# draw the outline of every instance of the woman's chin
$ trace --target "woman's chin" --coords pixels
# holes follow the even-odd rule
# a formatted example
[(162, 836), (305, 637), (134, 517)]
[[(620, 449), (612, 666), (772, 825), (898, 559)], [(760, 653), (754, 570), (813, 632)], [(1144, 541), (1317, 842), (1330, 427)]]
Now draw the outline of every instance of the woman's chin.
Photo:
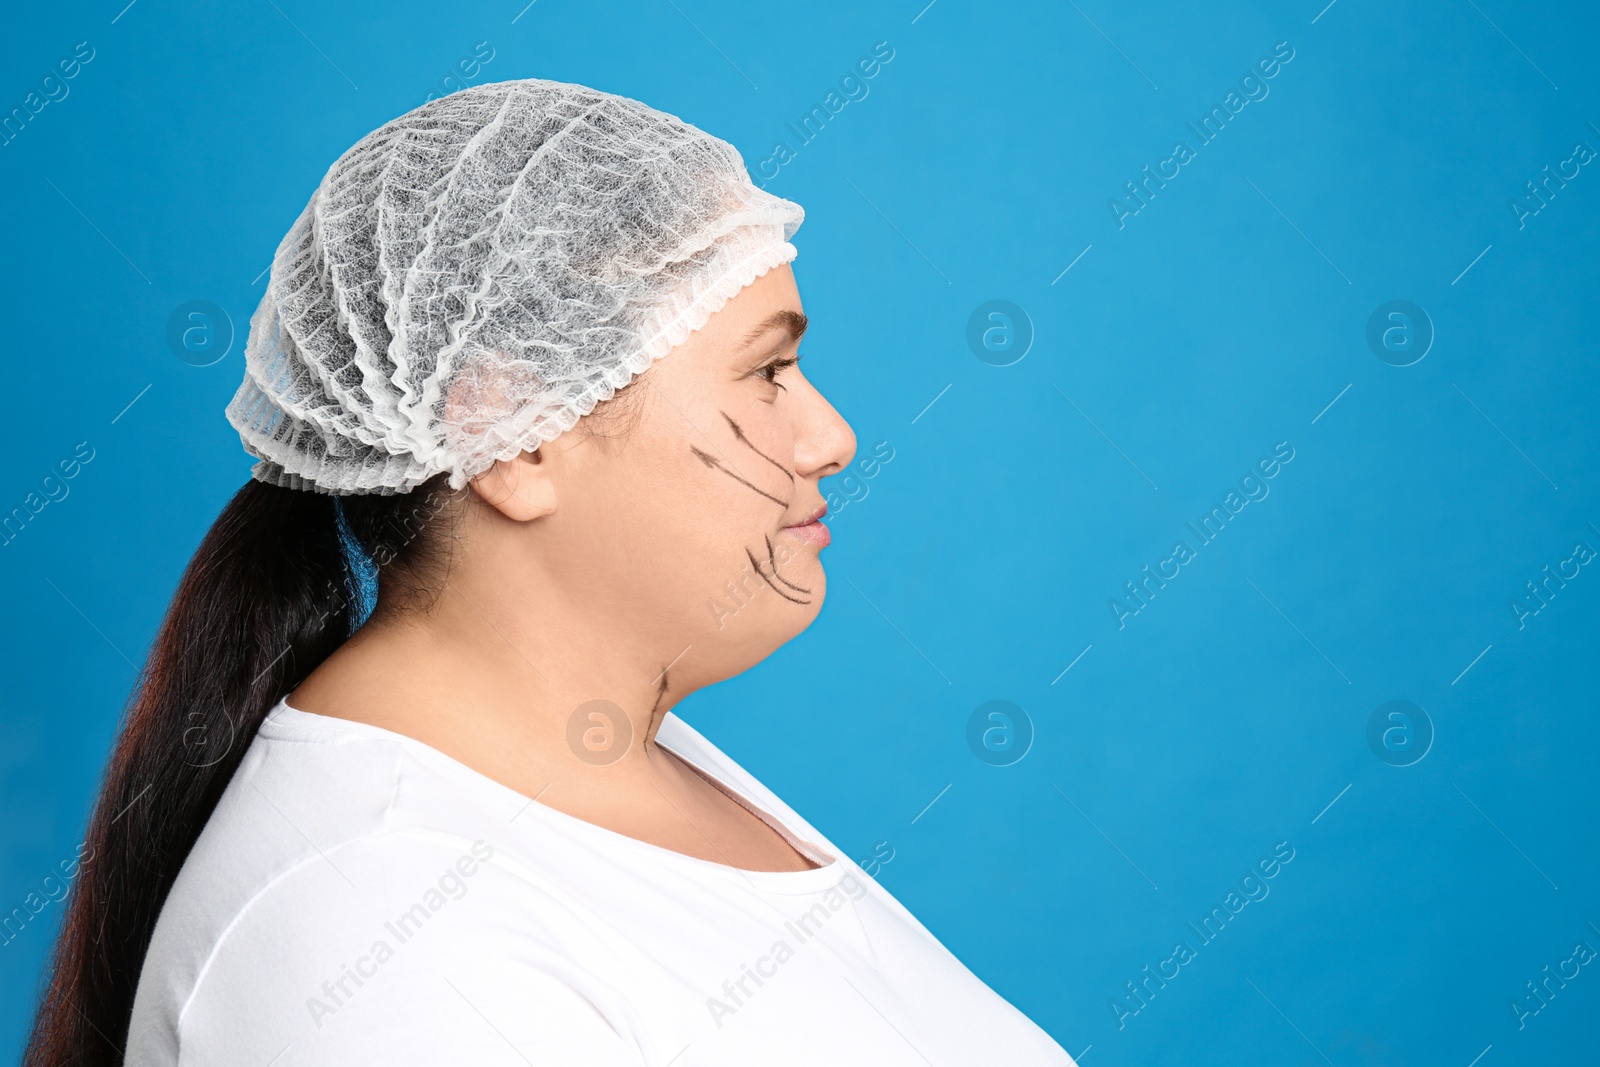
[(706, 645), (718, 649), (713, 655), (720, 663), (719, 678), (731, 677), (757, 665), (808, 628), (819, 614), (824, 586), (818, 571), (818, 580), (808, 583), (810, 590), (805, 603), (782, 601), (763, 605), (751, 604), (735, 616), (725, 619), (721, 628), (705, 636)]

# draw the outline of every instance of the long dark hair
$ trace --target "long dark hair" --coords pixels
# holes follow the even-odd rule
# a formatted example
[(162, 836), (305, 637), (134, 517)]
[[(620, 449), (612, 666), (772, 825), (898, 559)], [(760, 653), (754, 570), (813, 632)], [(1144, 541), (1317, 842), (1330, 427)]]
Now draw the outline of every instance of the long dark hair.
[[(183, 863), (267, 713), (358, 628), (374, 607), (374, 589), (381, 584), (385, 602), (428, 590), (447, 561), (451, 539), (436, 515), (460, 515), (443, 473), (407, 494), (338, 497), (251, 480), (238, 490), (208, 531), (188, 565), (154, 642), (128, 708), (86, 833), (79, 876), (72, 890), (23, 1063), (27, 1067), (121, 1064), (136, 987), (158, 915)], [(428, 607), (412, 599), (402, 610)]]

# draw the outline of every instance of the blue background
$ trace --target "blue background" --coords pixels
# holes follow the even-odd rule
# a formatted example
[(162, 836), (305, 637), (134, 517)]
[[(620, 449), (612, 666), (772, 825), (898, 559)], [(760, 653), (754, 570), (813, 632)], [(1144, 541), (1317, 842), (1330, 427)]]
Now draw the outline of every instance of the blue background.
[[(895, 455), (872, 476), (836, 477), (829, 597), (816, 624), (753, 671), (687, 700), (678, 710), (858, 859), (893, 854), (876, 874), (968, 965), (1090, 1067), (1115, 1064), (1540, 1064), (1592, 1062), (1600, 1022), (1600, 965), (1589, 964), (1521, 1027), (1511, 1003), (1582, 942), (1600, 950), (1595, 769), (1600, 567), (1590, 563), (1521, 620), (1512, 605), (1582, 542), (1600, 551), (1595, 290), (1600, 164), (1588, 162), (1535, 213), (1526, 183), (1600, 140), (1595, 18), (1582, 3), (1242, 3), (1202, 7), (1067, 3), (743, 4), (666, 0), (622, 4), (193, 2), (33, 5), (0, 38), (0, 114), (18, 106), (81, 40), (95, 57), (1, 149), (8, 426), (0, 509), (16, 508), (84, 440), (94, 457), (0, 552), (5, 601), (0, 911), (9, 911), (76, 849), (120, 711), (184, 564), (250, 465), (221, 412), (240, 379), (243, 332), (274, 248), (333, 160), (367, 131), (423, 102), (482, 41), (494, 54), (466, 83), (537, 75), (641, 98), (736, 144), (761, 184), (807, 208), (795, 269), (811, 326), (807, 373), (856, 428), (862, 457), (885, 440)], [(59, 904), (0, 948), (0, 1048), (19, 1051)], [(169, 317), (191, 299), (220, 304), (237, 332), (227, 356), (181, 359), (167, 341)], [(1368, 346), (1368, 318), (1391, 299), (1419, 305), (1432, 347), (1408, 367)], [(1282, 41), (1294, 55), (1210, 144), (1189, 129)], [(1209, 545), (1188, 531), (1282, 441), (1294, 454)], [(1190, 929), (1282, 841), (1294, 855), (1210, 944)], [(787, 125), (824, 101), (880, 41), (894, 54), (807, 144)], [(1435, 736), (1421, 761), (1396, 767), (1424, 721), (1372, 747), (1368, 719), (1391, 699), (1415, 703)], [(1109, 203), (1182, 138), (1196, 155), (1120, 225)], [(1120, 624), (1110, 604), (1182, 539), (1195, 556)], [(991, 699), (1022, 708), (996, 749), (968, 745), (968, 719)], [(1126, 990), (1183, 939), (1195, 957), (1143, 1003)], [(992, 299), (1016, 304), (989, 344), (969, 345), (970, 320)], [(782, 139), (793, 157), (762, 167)]]

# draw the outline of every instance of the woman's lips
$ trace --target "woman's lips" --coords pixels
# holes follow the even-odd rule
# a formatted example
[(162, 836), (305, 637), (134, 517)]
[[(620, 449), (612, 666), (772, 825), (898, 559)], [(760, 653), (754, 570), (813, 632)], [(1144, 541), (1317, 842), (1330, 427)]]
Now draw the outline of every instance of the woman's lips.
[(830, 534), (826, 526), (822, 525), (822, 515), (827, 515), (827, 504), (823, 505), (806, 522), (797, 523), (793, 526), (784, 526), (785, 533), (791, 533), (801, 541), (821, 547), (834, 539), (834, 534)]
[(783, 527), (783, 530), (801, 540), (815, 545), (820, 548), (830, 544), (831, 534), (828, 527), (817, 518), (805, 523)]

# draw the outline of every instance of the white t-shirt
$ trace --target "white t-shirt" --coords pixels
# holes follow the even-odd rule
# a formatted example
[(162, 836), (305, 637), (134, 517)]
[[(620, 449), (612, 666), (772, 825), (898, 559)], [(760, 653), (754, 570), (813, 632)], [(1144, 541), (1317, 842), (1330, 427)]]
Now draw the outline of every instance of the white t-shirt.
[(663, 717), (656, 741), (710, 777), (821, 867), (797, 872), (749, 872), (645, 843), (535, 802), (418, 740), (375, 726), (297, 710), (280, 700), (259, 731), (184, 865), (158, 920), (136, 993), (125, 1061), (133, 1067), (156, 1065), (474, 1065), (478, 1067), (658, 1067), (811, 1065), (1073, 1067), (1073, 1060), (1046, 1033), (971, 973), (891, 895), (760, 783), (673, 713)]

